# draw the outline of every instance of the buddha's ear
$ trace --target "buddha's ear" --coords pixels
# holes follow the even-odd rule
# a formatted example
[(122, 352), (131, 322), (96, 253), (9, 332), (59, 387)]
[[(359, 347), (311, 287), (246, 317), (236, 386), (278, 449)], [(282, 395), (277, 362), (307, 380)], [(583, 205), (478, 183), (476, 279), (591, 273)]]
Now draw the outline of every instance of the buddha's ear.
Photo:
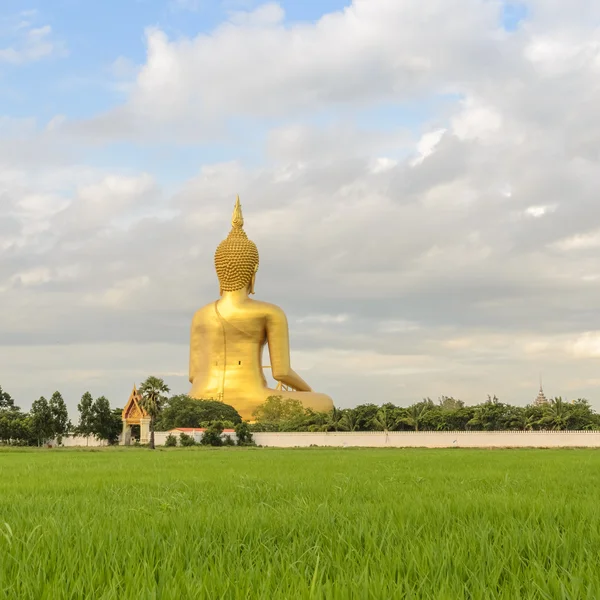
[(252, 295), (256, 292), (254, 291), (255, 283), (256, 273), (258, 269), (258, 264), (256, 264), (254, 268), (254, 272), (251, 278), (251, 280), (248, 287), (248, 292), (251, 296)]

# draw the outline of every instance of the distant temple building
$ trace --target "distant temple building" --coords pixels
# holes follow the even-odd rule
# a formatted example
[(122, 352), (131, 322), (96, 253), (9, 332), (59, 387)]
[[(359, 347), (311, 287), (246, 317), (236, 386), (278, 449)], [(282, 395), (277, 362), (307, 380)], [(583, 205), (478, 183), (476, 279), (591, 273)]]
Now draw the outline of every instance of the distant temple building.
[(536, 406), (543, 406), (549, 403), (545, 396), (542, 385), (541, 378), (540, 381), (540, 387), (538, 395), (534, 401), (533, 400), (533, 405)]
[[(133, 389), (125, 406), (122, 412), (122, 418), (123, 428), (120, 443), (122, 445), (130, 445), (133, 438), (138, 440), (142, 444), (148, 443), (149, 439), (149, 432), (150, 418), (142, 405), (142, 398), (134, 383)], [(139, 432), (136, 436), (132, 430), (133, 427), (139, 428)]]

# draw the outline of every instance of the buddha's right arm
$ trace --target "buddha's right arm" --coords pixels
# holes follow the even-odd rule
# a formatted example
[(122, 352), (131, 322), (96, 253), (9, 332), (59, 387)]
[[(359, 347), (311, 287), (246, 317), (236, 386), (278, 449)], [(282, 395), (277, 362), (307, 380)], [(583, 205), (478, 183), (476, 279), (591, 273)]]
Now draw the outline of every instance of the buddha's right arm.
[(291, 367), (290, 361), (289, 338), (289, 333), (287, 319), (282, 310), (275, 306), (274, 309), (267, 315), (266, 320), (267, 337), (273, 378), (298, 391), (308, 392), (312, 391), (310, 387)]
[(304, 392), (311, 392), (312, 388), (294, 371), (291, 368), (286, 375), (278, 378), (276, 376), (275, 379), (290, 387), (294, 390)]

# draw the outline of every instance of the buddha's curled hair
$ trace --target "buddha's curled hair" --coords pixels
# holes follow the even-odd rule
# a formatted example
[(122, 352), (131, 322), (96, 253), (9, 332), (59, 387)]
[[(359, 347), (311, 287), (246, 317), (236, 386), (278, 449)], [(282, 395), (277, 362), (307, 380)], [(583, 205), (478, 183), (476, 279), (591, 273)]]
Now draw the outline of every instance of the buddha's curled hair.
[(215, 253), (215, 267), (222, 291), (235, 291), (248, 286), (259, 264), (259, 257), (257, 247), (247, 236), (243, 229), (243, 220), (238, 197), (235, 207), (232, 222), (232, 228), (227, 238), (220, 243)]

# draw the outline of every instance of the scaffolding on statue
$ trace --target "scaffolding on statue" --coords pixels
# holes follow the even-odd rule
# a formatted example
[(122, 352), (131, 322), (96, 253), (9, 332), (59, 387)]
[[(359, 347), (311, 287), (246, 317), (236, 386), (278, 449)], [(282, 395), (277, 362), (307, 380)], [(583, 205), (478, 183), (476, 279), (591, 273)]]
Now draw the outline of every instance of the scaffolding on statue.
[[(290, 386), (284, 384), (280, 381), (277, 381), (277, 384), (275, 389), (279, 391), (288, 391), (292, 392), (297, 391), (296, 389)], [(271, 369), (271, 365), (265, 365), (267, 366), (263, 366), (263, 369), (268, 370), (266, 369)]]

